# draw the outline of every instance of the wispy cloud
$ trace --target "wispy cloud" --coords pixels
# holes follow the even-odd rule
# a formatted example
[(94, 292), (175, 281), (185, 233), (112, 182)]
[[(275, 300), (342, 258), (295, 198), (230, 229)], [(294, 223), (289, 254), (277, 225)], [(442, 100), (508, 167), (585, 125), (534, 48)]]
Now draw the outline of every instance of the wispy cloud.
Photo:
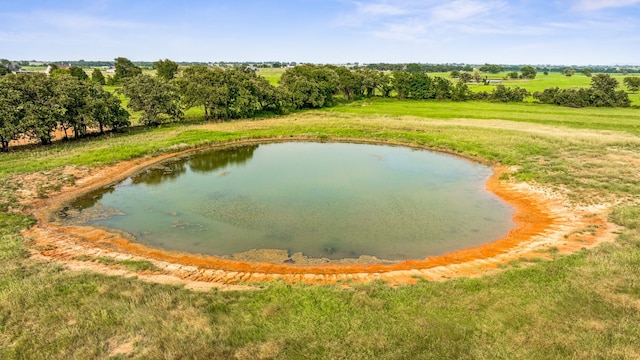
[(493, 12), (505, 7), (505, 3), (501, 1), (488, 1), (466, 0), (456, 0), (435, 7), (430, 12), (432, 21), (439, 22), (455, 22), (489, 15)]
[(574, 4), (573, 9), (579, 11), (595, 11), (607, 8), (614, 8), (625, 7), (640, 4), (640, 0), (579, 0)]
[[(503, 0), (456, 0), (452, 1), (430, 0), (423, 1), (409, 0), (401, 0), (391, 3), (384, 0), (378, 0), (368, 3), (354, 2), (355, 6), (350, 14), (344, 15), (338, 23), (341, 26), (351, 26), (379, 38), (417, 42), (423, 42), (461, 33), (499, 32), (503, 31), (504, 21), (498, 22), (494, 19), (501, 16), (508, 7), (508, 3)], [(473, 22), (473, 26), (469, 26), (469, 22)]]

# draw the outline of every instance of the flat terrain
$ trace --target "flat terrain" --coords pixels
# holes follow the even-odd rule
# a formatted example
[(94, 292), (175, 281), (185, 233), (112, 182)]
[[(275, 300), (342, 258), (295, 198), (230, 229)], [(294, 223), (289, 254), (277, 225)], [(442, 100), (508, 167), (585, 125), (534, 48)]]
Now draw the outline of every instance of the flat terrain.
[[(196, 123), (169, 125), (154, 129), (132, 128), (131, 132), (0, 155), (0, 358), (216, 358), (261, 359), (318, 358), (380, 359), (431, 358), (583, 359), (604, 358), (637, 359), (640, 355), (640, 281), (637, 269), (640, 262), (640, 152), (639, 109), (573, 109), (532, 104), (421, 102), (373, 99), (319, 111), (298, 112), (283, 117), (222, 123)], [(503, 165), (512, 171), (502, 180), (535, 185), (577, 212), (605, 214), (619, 227), (614, 241), (566, 255), (551, 247), (538, 256), (516, 259), (490, 275), (433, 282), (417, 279), (413, 285), (390, 286), (382, 282), (317, 286), (272, 282), (249, 286), (242, 285), (198, 291), (175, 285), (141, 281), (155, 270), (149, 263), (99, 257), (79, 259), (68, 265), (30, 254), (46, 251), (19, 233), (34, 222), (27, 214), (30, 205), (82, 180), (85, 175), (121, 161), (230, 141), (258, 138), (285, 138), (297, 135), (320, 141), (330, 138), (358, 138), (417, 145), (483, 158)], [(111, 271), (112, 276), (79, 269), (85, 262)], [(589, 226), (567, 237), (597, 231)]]

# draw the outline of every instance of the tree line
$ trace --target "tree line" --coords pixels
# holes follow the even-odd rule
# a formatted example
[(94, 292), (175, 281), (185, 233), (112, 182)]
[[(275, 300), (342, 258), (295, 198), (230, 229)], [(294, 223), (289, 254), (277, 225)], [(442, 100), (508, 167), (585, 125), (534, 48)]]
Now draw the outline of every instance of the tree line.
[[(367, 68), (349, 69), (341, 66), (304, 64), (289, 68), (283, 74), (277, 87), (248, 67), (224, 68), (195, 65), (180, 68), (178, 64), (167, 59), (154, 62), (155, 76), (144, 74), (141, 68), (126, 58), (116, 58), (115, 63), (115, 75), (106, 79), (97, 68), (89, 76), (81, 68), (72, 66), (68, 69), (54, 69), (49, 76), (42, 74), (12, 74), (0, 78), (0, 135), (1, 149), (6, 151), (10, 141), (23, 138), (34, 139), (44, 144), (51, 143), (53, 130), (61, 129), (67, 139), (70, 134), (75, 138), (84, 137), (91, 128), (101, 131), (121, 129), (130, 125), (129, 114), (122, 106), (117, 95), (121, 94), (129, 99), (127, 108), (141, 113), (141, 123), (151, 126), (183, 119), (185, 110), (194, 107), (202, 107), (205, 119), (225, 120), (251, 117), (264, 112), (281, 114), (294, 110), (326, 107), (335, 105), (338, 99), (351, 100), (376, 96), (421, 100), (427, 99), (460, 101), (475, 100), (506, 102), (521, 102), (531, 95), (525, 88), (498, 85), (490, 92), (472, 92), (467, 83), (472, 80), (480, 81), (480, 75), (461, 71), (453, 81), (447, 78), (429, 75), (423, 71), (397, 70), (389, 73)], [(618, 81), (607, 74), (599, 74), (592, 77), (592, 87), (583, 89), (565, 89), (553, 88), (532, 94), (535, 100), (543, 103), (577, 107), (586, 106), (630, 106), (630, 101), (626, 92), (617, 89)], [(535, 78), (536, 70), (532, 67), (521, 67), (522, 77)], [(104, 83), (118, 85), (115, 95), (102, 89)], [(486, 70), (495, 71), (499, 70), (487, 64)]]
[(22, 139), (36, 140), (43, 144), (51, 143), (53, 134), (56, 129), (61, 129), (67, 139), (70, 131), (74, 139), (87, 135), (89, 129), (97, 129), (102, 133), (106, 130), (117, 130), (130, 125), (129, 114), (121, 105), (121, 100), (103, 89), (101, 85), (77, 78), (68, 74), (50, 76), (40, 73), (8, 74), (0, 78), (0, 150), (8, 151), (10, 141)]

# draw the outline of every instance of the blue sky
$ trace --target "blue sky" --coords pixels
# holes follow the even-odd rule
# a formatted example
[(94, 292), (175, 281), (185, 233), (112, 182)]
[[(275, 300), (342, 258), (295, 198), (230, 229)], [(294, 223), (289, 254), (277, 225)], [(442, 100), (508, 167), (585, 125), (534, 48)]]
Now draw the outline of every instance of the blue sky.
[(0, 0), (0, 57), (15, 60), (109, 60), (121, 56), (134, 60), (155, 60), (167, 58), (177, 61), (288, 61), (322, 63), (375, 62), (469, 63), (610, 65), (617, 64), (640, 64), (640, 0), (396, 0), (355, 1), (351, 0), (223, 0), (167, 1), (163, 0), (31, 1), (24, 2)]

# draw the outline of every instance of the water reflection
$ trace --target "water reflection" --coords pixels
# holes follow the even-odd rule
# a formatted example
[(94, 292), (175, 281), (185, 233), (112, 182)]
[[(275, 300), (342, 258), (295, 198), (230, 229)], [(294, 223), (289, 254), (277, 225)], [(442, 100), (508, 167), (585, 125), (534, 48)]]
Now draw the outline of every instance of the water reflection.
[(236, 147), (199, 152), (152, 167), (115, 186), (102, 189), (77, 200), (63, 212), (69, 219), (64, 221), (111, 227), (131, 233), (139, 241), (153, 246), (196, 253), (228, 256), (256, 249), (278, 249), (290, 254), (301, 253), (308, 257), (334, 259), (357, 258), (362, 255), (391, 260), (416, 259), (472, 246), (477, 246), (504, 236), (512, 226), (510, 207), (485, 190), (484, 182), (491, 173), (491, 168), (442, 154), (397, 147), (351, 144), (279, 143)]
[(253, 157), (254, 152), (260, 145), (249, 145), (213, 150), (195, 154), (191, 156), (169, 162), (163, 163), (150, 168), (138, 174), (132, 178), (132, 184), (138, 184), (157, 185), (167, 181), (173, 181), (184, 174), (189, 170), (195, 173), (205, 173), (212, 172), (230, 165), (243, 165)]

